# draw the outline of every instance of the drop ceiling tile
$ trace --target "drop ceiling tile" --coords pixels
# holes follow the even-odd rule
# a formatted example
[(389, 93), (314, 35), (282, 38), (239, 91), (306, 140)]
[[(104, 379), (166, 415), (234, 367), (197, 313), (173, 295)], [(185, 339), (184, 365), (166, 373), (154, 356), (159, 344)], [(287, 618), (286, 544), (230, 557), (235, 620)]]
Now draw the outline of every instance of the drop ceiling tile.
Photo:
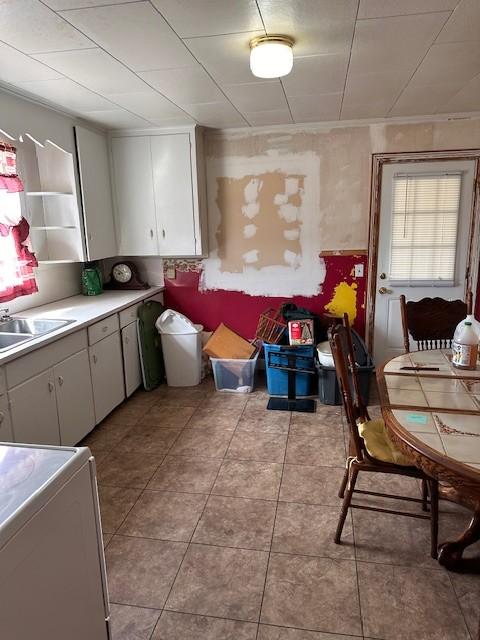
[(195, 57), (208, 71), (219, 84), (233, 84), (254, 82), (255, 78), (251, 72), (249, 64), (250, 50), (249, 43), (252, 38), (260, 35), (264, 35), (264, 31), (254, 31), (243, 33), (220, 36), (202, 37), (184, 40), (187, 46)]
[(182, 41), (149, 2), (135, 2), (131, 4), (123, 4), (67, 11), (61, 13), (70, 23), (76, 26), (102, 47), (133, 70), (140, 71), (191, 66), (195, 62)]
[(442, 107), (457, 93), (459, 87), (457, 82), (453, 81), (448, 81), (438, 84), (421, 86), (409, 84), (403, 92), (388, 115), (397, 116), (432, 115), (442, 111)]
[(289, 35), (295, 39), (294, 52), (298, 55), (310, 55), (348, 50), (350, 47), (355, 24), (358, 0), (258, 0), (258, 4), (267, 32)]
[(344, 99), (341, 112), (341, 120), (353, 120), (375, 118), (386, 118), (394, 102), (390, 100), (378, 100), (370, 99), (364, 102), (354, 102), (351, 100)]
[(155, 91), (146, 89), (146, 91), (128, 93), (108, 94), (108, 99), (123, 108), (134, 113), (139, 116), (147, 119), (165, 117), (175, 117), (183, 112), (175, 105)]
[(360, 0), (358, 15), (358, 19), (404, 15), (453, 10), (458, 3), (458, 0), (422, 0), (420, 3), (419, 0)]
[(28, 56), (20, 52), (6, 44), (0, 42), (0, 58), (1, 62), (0, 69), (0, 80), (14, 84), (21, 82), (40, 80), (58, 79), (62, 77), (60, 74)]
[(188, 0), (151, 0), (180, 37), (186, 38), (198, 36), (204, 36), (226, 34), (230, 33), (263, 29), (263, 24), (255, 0), (196, 0), (192, 2)]
[(44, 4), (45, 4), (55, 11), (82, 8), (92, 7), (109, 4), (110, 5), (135, 2), (141, 0), (42, 0)]
[(327, 94), (312, 96), (295, 96), (288, 99), (294, 122), (298, 123), (307, 122), (333, 121), (339, 119), (342, 96), (342, 93)]
[(280, 109), (278, 110), (258, 111), (250, 113), (244, 111), (243, 115), (251, 126), (275, 125), (288, 124), (292, 124), (293, 122), (289, 109)]
[(196, 66), (177, 69), (172, 69), (144, 72), (139, 74), (146, 82), (177, 104), (191, 104), (222, 101), (224, 98), (223, 94), (215, 83), (201, 66), (196, 63)]
[(429, 50), (424, 59), (416, 71), (411, 81), (411, 85), (423, 86), (429, 84), (445, 83), (447, 79), (452, 78), (461, 86), (480, 73), (480, 39), (476, 41), (439, 44), (434, 44)]
[(392, 70), (410, 68), (412, 73), (419, 64), (450, 14), (446, 12), (372, 19), (358, 21), (356, 25), (349, 68), (349, 73), (356, 74), (375, 72), (388, 72)]
[(461, 112), (476, 111), (480, 111), (480, 75), (478, 75), (462, 88), (446, 103), (444, 107), (448, 113)]
[(191, 117), (186, 114), (182, 114), (181, 116), (169, 117), (153, 117), (148, 120), (153, 124), (159, 127), (176, 127), (195, 124), (195, 120)]
[(338, 92), (343, 91), (349, 58), (349, 52), (345, 51), (340, 53), (319, 55), (315, 56), (299, 57), (295, 56), (293, 70), (288, 76), (281, 79), (287, 96), (315, 94)]
[(229, 102), (216, 102), (191, 105), (186, 105), (184, 108), (191, 116), (201, 124), (213, 127), (223, 127), (246, 126), (246, 121), (234, 108)]
[(21, 89), (37, 97), (41, 98), (50, 102), (57, 106), (78, 112), (93, 110), (106, 110), (111, 109), (113, 105), (109, 101), (81, 86), (69, 79), (61, 79), (57, 80), (49, 80), (34, 82), (24, 82), (15, 84)]
[(479, 0), (461, 0), (453, 12), (442, 31), (437, 38), (437, 42), (445, 42), (478, 41), (479, 36), (480, 18), (480, 4)]
[(37, 0), (0, 0), (0, 39), (25, 53), (79, 49), (92, 46), (92, 42), (42, 3)]
[(89, 119), (110, 129), (139, 128), (151, 128), (152, 124), (149, 122), (122, 109), (114, 109), (107, 111), (87, 111), (82, 113), (82, 117)]
[(225, 86), (224, 89), (226, 95), (238, 110), (242, 112), (246, 111), (251, 112), (281, 109), (288, 109), (288, 107), (282, 87), (279, 80), (275, 80), (269, 82), (241, 84)]
[(411, 77), (411, 69), (395, 69), (389, 72), (384, 72), (357, 74), (349, 73), (347, 79), (344, 95), (344, 105), (346, 102), (359, 103), (368, 103), (369, 100), (380, 102), (389, 102), (391, 107), (399, 96)]
[(99, 48), (56, 53), (37, 54), (35, 58), (53, 68), (69, 78), (83, 85), (92, 90), (102, 94), (141, 91), (146, 89), (145, 83), (132, 72), (115, 59)]

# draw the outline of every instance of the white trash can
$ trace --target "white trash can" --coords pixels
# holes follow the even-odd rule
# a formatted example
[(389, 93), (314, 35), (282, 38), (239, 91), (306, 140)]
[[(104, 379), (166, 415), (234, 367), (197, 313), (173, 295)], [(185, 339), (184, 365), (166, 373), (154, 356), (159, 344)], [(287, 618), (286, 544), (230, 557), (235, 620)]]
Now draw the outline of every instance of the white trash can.
[(201, 380), (202, 356), (202, 348), (201, 337), (203, 326), (193, 323), (183, 315), (171, 309), (166, 309), (156, 321), (156, 327), (160, 334), (166, 372), (167, 384), (173, 387), (194, 386), (199, 384)]

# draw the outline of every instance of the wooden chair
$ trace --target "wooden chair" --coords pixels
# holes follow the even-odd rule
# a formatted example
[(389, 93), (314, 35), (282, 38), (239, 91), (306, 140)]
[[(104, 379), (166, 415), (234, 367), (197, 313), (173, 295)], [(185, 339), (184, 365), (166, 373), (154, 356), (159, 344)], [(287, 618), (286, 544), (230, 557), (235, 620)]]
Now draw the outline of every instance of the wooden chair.
[[(334, 539), (335, 543), (340, 544), (344, 524), (349, 508), (355, 508), (430, 520), (431, 532), (431, 556), (437, 559), (438, 533), (438, 482), (408, 462), (388, 438), (383, 420), (371, 420), (366, 407), (361, 398), (348, 319), (344, 319), (344, 325), (340, 324), (331, 330), (329, 337), (350, 434), (349, 454), (345, 472), (338, 496), (343, 499), (339, 520)], [(398, 475), (420, 479), (422, 483), (422, 499), (371, 491), (359, 490), (355, 488), (358, 475), (363, 471)], [(419, 503), (426, 512), (430, 505), (430, 515), (419, 513), (401, 511), (352, 503), (352, 498), (354, 493)], [(382, 424), (386, 443), (391, 449), (397, 462), (392, 462), (379, 459), (368, 452), (367, 426), (375, 426), (377, 431), (374, 435), (377, 440), (381, 435)], [(360, 434), (359, 424), (363, 425), (363, 438)], [(353, 396), (351, 389), (353, 385)]]
[(425, 350), (443, 348), (450, 348), (455, 329), (459, 322), (472, 312), (472, 292), (468, 291), (465, 303), (460, 300), (448, 301), (438, 297), (434, 298), (424, 298), (419, 301), (411, 301), (407, 302), (404, 295), (400, 295), (400, 301), (404, 346), (406, 353), (410, 351), (409, 346), (410, 342), (409, 335), (416, 341), (418, 350)]

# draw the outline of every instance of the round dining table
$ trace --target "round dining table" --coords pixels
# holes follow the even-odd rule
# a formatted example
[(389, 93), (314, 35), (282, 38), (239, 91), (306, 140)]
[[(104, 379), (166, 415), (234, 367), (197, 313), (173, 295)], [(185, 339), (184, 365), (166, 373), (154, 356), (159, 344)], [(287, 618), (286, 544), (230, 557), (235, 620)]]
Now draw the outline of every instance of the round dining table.
[(480, 557), (463, 558), (464, 549), (480, 539), (480, 366), (474, 371), (458, 369), (451, 364), (451, 351), (446, 349), (405, 353), (390, 360), (376, 370), (382, 414), (390, 436), (400, 450), (428, 475), (439, 480), (439, 497), (462, 504), (472, 511), (472, 517), (467, 528), (456, 540), (446, 541), (440, 544), (438, 557), (440, 564), (451, 570), (472, 573), (480, 573)]

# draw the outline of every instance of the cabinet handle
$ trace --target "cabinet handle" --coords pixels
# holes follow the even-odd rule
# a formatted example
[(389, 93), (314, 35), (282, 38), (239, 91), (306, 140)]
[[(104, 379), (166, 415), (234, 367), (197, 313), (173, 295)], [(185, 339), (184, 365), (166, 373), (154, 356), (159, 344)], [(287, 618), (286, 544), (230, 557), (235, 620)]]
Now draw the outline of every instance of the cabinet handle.
[(62, 386), (64, 382), (64, 378), (61, 376), (58, 377), (58, 382), (60, 386)]
[(97, 357), (98, 356), (94, 355), (92, 357), (93, 362), (96, 364), (97, 362)]
[(153, 240), (154, 234), (154, 233), (153, 229), (150, 229), (150, 236)]
[(129, 342), (129, 338), (127, 337), (125, 337), (125, 343), (128, 344)]
[(104, 332), (105, 333), (108, 329), (108, 325), (102, 327), (102, 332)]
[(52, 382), (48, 382), (48, 389), (51, 394), (54, 390), (54, 384)]
[(3, 412), (0, 412), (0, 424), (4, 421), (5, 415)]
[(164, 229), (162, 229), (162, 237), (165, 238), (166, 234)]

